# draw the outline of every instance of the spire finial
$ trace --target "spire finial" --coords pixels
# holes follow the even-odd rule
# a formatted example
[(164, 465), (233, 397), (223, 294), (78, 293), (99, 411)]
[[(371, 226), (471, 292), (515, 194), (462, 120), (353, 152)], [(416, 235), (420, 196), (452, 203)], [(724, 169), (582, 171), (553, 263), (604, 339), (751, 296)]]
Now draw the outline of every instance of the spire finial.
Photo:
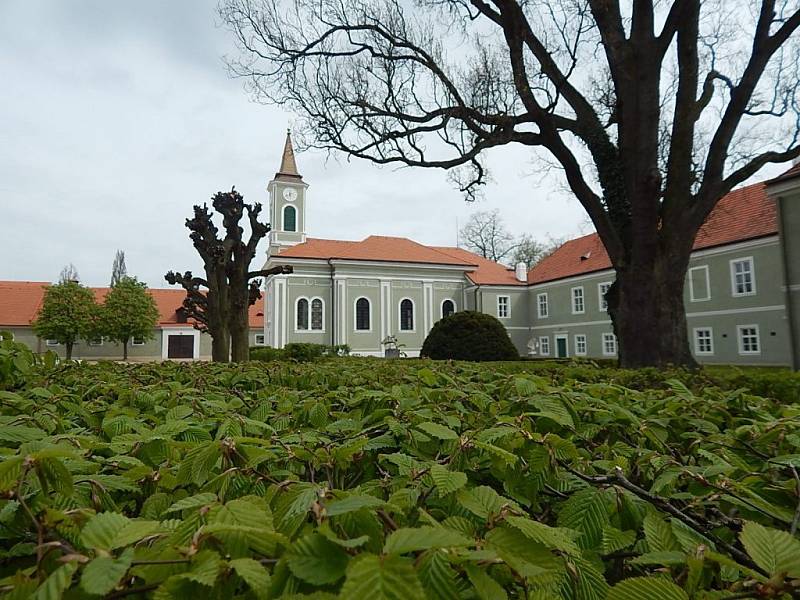
[(302, 179), (302, 177), (299, 173), (297, 168), (291, 136), (291, 128), (287, 128), (287, 133), (280, 166), (279, 170), (275, 178), (278, 179), (282, 177), (293, 179)]

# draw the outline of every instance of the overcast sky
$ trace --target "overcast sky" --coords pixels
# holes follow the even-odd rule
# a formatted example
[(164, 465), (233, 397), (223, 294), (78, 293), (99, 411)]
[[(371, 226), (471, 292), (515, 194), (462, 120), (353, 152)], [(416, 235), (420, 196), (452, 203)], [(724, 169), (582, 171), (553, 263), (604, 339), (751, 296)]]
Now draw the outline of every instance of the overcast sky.
[[(285, 132), (293, 117), (278, 108), (252, 103), (240, 81), (228, 78), (222, 56), (234, 51), (231, 34), (217, 25), (216, 0), (69, 0), (1, 0), (0, 5), (0, 71), (4, 89), (0, 97), (0, 279), (53, 281), (66, 263), (74, 263), (86, 285), (108, 285), (115, 250), (125, 250), (129, 273), (156, 287), (164, 287), (163, 274), (170, 269), (201, 269), (183, 223), (195, 204), (208, 200), (215, 191), (237, 186), (247, 201), (267, 203), (265, 187), (278, 168)], [(577, 202), (562, 191), (557, 175), (543, 181), (528, 150), (515, 148), (496, 151), (487, 160), (494, 178), (480, 203), (467, 204), (441, 171), (381, 168), (366, 163), (307, 152), (296, 157), (300, 171), (309, 186), (307, 223), (309, 236), (357, 240), (372, 234), (405, 236), (425, 244), (455, 245), (457, 222), (463, 224), (471, 212), (498, 208), (513, 234), (529, 233), (538, 238), (573, 236), (593, 230)], [(782, 171), (774, 167), (761, 177)]]

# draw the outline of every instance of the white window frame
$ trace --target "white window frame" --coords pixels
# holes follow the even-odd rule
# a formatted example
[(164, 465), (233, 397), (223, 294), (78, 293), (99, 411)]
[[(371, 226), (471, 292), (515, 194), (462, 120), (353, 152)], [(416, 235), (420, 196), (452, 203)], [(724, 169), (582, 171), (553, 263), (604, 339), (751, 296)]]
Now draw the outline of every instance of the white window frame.
[[(325, 301), (321, 296), (316, 296), (309, 299), (309, 308), (308, 321), (309, 327), (308, 332), (313, 333), (324, 333), (326, 330), (326, 320), (325, 316), (326, 312)], [(312, 313), (313, 315), (312, 306), (313, 302), (317, 300), (321, 301), (322, 307), (322, 312), (321, 329), (313, 329)]]
[[(372, 332), (373, 328), (373, 319), (372, 302), (370, 298), (366, 296), (358, 296), (353, 303), (353, 331), (357, 333), (368, 333)], [(364, 299), (368, 302), (369, 311), (368, 315), (369, 327), (368, 329), (357, 329), (358, 322), (357, 317), (357, 305), (359, 300)]]
[[(547, 292), (537, 294), (537, 312), (538, 318), (543, 319), (549, 317), (549, 297)], [(542, 312), (542, 300), (544, 300), (544, 312)]]
[[(586, 356), (588, 349), (588, 342), (586, 334), (574, 334), (574, 356)], [(582, 341), (583, 345), (583, 350), (579, 350), (579, 341)]]
[(600, 312), (607, 312), (608, 308), (605, 300), (603, 291), (602, 290), (603, 286), (608, 286), (609, 289), (613, 282), (607, 281), (598, 283), (597, 287), (598, 293), (598, 308)]
[[(760, 335), (760, 329), (758, 324), (747, 324), (745, 325), (737, 325), (737, 342), (739, 355), (760, 355), (762, 350)], [(758, 348), (756, 351), (749, 350), (745, 350), (744, 347), (742, 332), (745, 329), (754, 329), (756, 341)]]
[(457, 310), (457, 304), (455, 300), (451, 298), (446, 298), (441, 301), (440, 306), (440, 318), (444, 318), (444, 306), (445, 302), (451, 302), (453, 306), (453, 314), (458, 311)]
[(45, 342), (46, 346), (51, 347), (56, 347), (62, 345), (57, 340), (53, 339), (46, 339)]
[[(310, 312), (310, 307), (311, 301), (308, 297), (304, 296), (300, 296), (295, 299), (294, 306), (293, 318), (294, 324), (294, 332), (299, 334), (303, 334), (307, 333), (311, 331)], [(308, 327), (305, 329), (300, 329), (298, 326), (298, 320), (299, 302), (302, 300), (306, 300), (307, 304), (306, 317)]]
[[(417, 318), (416, 303), (412, 298), (408, 297), (404, 297), (399, 300), (397, 304), (398, 308), (398, 333), (416, 333)], [(410, 300), (412, 307), (412, 329), (402, 329), (402, 312), (401, 307), (404, 300)]]
[[(498, 319), (511, 319), (511, 304), (509, 295), (498, 295), (496, 299), (496, 313)], [(501, 315), (501, 299), (505, 299), (505, 315)]]
[[(711, 300), (711, 292), (709, 266), (707, 265), (699, 265), (688, 269), (688, 277), (690, 297), (690, 302), (702, 302)], [(705, 277), (707, 296), (705, 297), (699, 297), (696, 295), (693, 283), (692, 271), (705, 270)]]
[[(256, 346), (265, 346), (266, 344), (266, 334), (262, 333), (257, 333), (254, 337), (254, 342)], [(259, 340), (260, 337), (260, 342)]]
[[(614, 333), (604, 332), (601, 337), (602, 347), (602, 356), (616, 356), (618, 353), (618, 344), (617, 339)], [(606, 343), (609, 339), (613, 341), (614, 347), (614, 352), (608, 352)]]
[[(570, 297), (571, 295), (571, 304), (572, 314), (585, 314), (586, 305), (585, 298), (585, 291), (583, 286), (576, 286), (571, 288)], [(581, 310), (576, 309), (576, 291), (580, 291)]]
[[(695, 355), (702, 356), (710, 356), (714, 355), (714, 350), (713, 327), (697, 327), (693, 329), (693, 339)], [(701, 350), (700, 345), (699, 332), (708, 332), (708, 339), (710, 347), (710, 350)]]
[[(147, 343), (144, 337), (138, 338), (135, 337), (131, 339), (131, 346), (143, 346)], [(142, 341), (137, 341), (137, 339)]]
[[(283, 206), (281, 210), (281, 231), (288, 233), (297, 233), (299, 229), (298, 214), (297, 207), (294, 205), (288, 204)], [(291, 208), (294, 212), (295, 222), (295, 226), (294, 230), (290, 231), (286, 230), (285, 224), (286, 220), (285, 218), (286, 214), (286, 209)]]
[[(731, 281), (731, 292), (733, 297), (740, 297), (753, 296), (757, 294), (755, 267), (753, 256), (747, 256), (729, 260)], [(741, 293), (737, 292), (736, 279), (735, 264), (744, 262), (749, 262), (750, 271), (751, 291)]]
[[(541, 356), (550, 356), (550, 336), (541, 336), (537, 339), (539, 339), (539, 351)], [(545, 342), (544, 346), (546, 346), (546, 351), (543, 347), (542, 342)]]
[(91, 340), (87, 341), (88, 346), (93, 347), (102, 347), (104, 344), (104, 338), (105, 337), (101, 336), (100, 337), (93, 340)]

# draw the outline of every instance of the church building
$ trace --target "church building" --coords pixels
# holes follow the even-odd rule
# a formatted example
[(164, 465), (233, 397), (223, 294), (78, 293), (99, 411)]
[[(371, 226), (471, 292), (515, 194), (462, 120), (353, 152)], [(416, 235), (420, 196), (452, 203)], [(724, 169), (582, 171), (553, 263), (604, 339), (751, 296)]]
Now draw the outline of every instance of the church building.
[[(615, 274), (597, 233), (569, 241), (526, 273), (524, 264), (512, 269), (457, 247), (426, 246), (406, 238), (373, 235), (359, 241), (332, 240), (309, 237), (306, 228), (309, 186), (298, 171), (291, 138), (287, 133), (280, 168), (268, 186), (271, 225), (265, 268), (291, 264), (293, 274), (272, 276), (265, 281), (264, 343), (279, 348), (296, 341), (333, 345), (347, 344), (354, 354), (383, 356), (393, 337), (408, 356), (416, 356), (435, 321), (458, 310), (478, 310), (499, 318), (522, 356), (615, 358), (617, 345), (603, 297)], [(737, 189), (724, 197), (698, 234), (686, 284), (687, 318), (693, 353), (701, 363), (797, 365), (800, 348), (800, 165), (774, 180)]]

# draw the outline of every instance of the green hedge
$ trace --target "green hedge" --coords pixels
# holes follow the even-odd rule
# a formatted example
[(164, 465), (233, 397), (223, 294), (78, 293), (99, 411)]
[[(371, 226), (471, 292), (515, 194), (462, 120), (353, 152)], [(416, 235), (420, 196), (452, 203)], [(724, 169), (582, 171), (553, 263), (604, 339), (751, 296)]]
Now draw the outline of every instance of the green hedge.
[(250, 359), (254, 360), (268, 362), (273, 361), (285, 361), (308, 362), (324, 357), (332, 357), (347, 356), (350, 352), (349, 346), (345, 345), (328, 346), (328, 345), (308, 343), (289, 343), (284, 348), (280, 349), (264, 346), (250, 347)]
[(434, 325), (424, 342), (420, 354), (424, 357), (440, 360), (494, 361), (519, 360), (519, 354), (510, 339), (504, 326), (493, 316), (473, 311), (462, 311), (443, 318)]

